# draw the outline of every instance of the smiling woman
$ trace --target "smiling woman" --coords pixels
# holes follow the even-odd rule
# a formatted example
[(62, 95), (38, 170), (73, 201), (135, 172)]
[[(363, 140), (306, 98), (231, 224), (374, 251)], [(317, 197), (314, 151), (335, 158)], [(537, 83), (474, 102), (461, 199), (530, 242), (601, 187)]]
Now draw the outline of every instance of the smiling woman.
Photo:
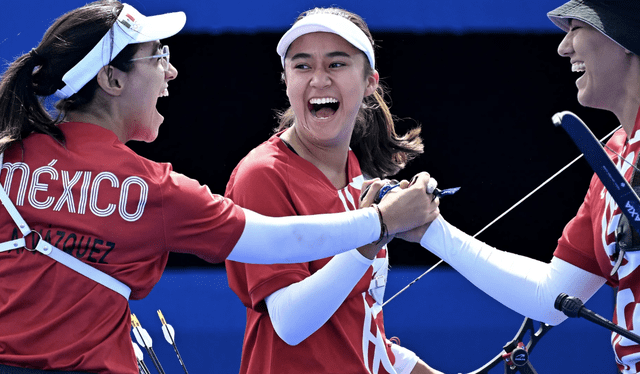
[[(433, 220), (438, 214), (438, 205), (425, 193), (429, 176), (421, 173), (415, 185), (395, 195), (393, 200), (353, 212), (309, 217), (269, 218), (239, 207), (230, 200), (211, 193), (208, 187), (172, 170), (172, 165), (153, 162), (134, 153), (124, 142), (155, 140), (164, 119), (156, 108), (158, 98), (168, 95), (168, 83), (177, 77), (177, 70), (169, 61), (169, 50), (160, 41), (179, 32), (187, 21), (183, 12), (146, 17), (129, 5), (113, 0), (101, 0), (70, 11), (55, 21), (36, 48), (14, 60), (0, 81), (0, 198), (3, 208), (0, 212), (0, 321), (0, 373), (37, 373), (43, 371), (124, 374), (139, 373), (130, 336), (131, 321), (128, 300), (145, 298), (163, 274), (169, 252), (190, 253), (212, 263), (227, 259), (264, 264), (308, 261), (331, 256)], [(60, 98), (55, 118), (46, 111), (42, 99), (55, 94)], [(280, 251), (263, 250), (281, 245)]]
[[(633, 90), (636, 82), (629, 78), (629, 68), (632, 61), (628, 49), (622, 47), (612, 39), (589, 24), (578, 19), (569, 19), (568, 24), (569, 30), (558, 47), (558, 53), (562, 56), (570, 58), (572, 72), (583, 73), (576, 82), (578, 90), (578, 100), (581, 105), (621, 113), (625, 110), (620, 105), (625, 105), (627, 92)], [(632, 112), (635, 108), (629, 108)]]
[[(640, 304), (640, 237), (631, 228), (620, 207), (595, 174), (585, 197), (576, 215), (565, 227), (549, 263), (497, 250), (467, 235), (440, 217), (426, 228), (416, 229), (409, 236), (401, 234), (405, 239), (418, 242), (448, 263), (482, 290), (515, 311), (534, 319), (554, 325), (566, 320), (566, 315), (553, 307), (561, 292), (586, 301), (605, 283), (617, 288), (616, 305), (613, 322), (628, 330), (637, 330), (640, 317), (637, 312)], [(579, 103), (585, 106), (607, 110), (613, 112), (622, 126), (606, 144), (607, 152), (625, 179), (638, 191), (640, 152), (640, 36), (640, 3), (636, 1), (616, 0), (572, 0), (548, 13), (549, 19), (567, 33), (558, 47), (558, 53), (570, 60), (571, 70), (582, 75), (576, 81)], [(640, 346), (615, 332), (611, 338), (618, 368), (623, 374), (640, 373)]]
[[(284, 70), (283, 79), (291, 107), (282, 113), (275, 135), (247, 155), (235, 169), (227, 187), (227, 195), (242, 206), (270, 216), (299, 215), (351, 211), (367, 205), (367, 199), (360, 199), (361, 190), (365, 191), (371, 177), (380, 178), (395, 174), (423, 150), (419, 127), (402, 136), (396, 134), (394, 120), (384, 99), (384, 93), (375, 64), (374, 42), (364, 21), (356, 14), (337, 8), (319, 8), (303, 13), (291, 29), (284, 34), (277, 47)], [(390, 341), (385, 335), (382, 307), (389, 263), (386, 245), (389, 238), (334, 257), (296, 264), (271, 266), (242, 264), (232, 261), (226, 263), (230, 286), (247, 308), (247, 320), (240, 373), (415, 373), (437, 373), (408, 349)]]
[(116, 107), (125, 120), (121, 123), (106, 121), (96, 118), (95, 114), (100, 112), (98, 107), (81, 113), (69, 113), (68, 119), (75, 122), (104, 123), (103, 127), (108, 127), (116, 134), (121, 142), (125, 143), (131, 140), (138, 141), (152, 142), (157, 138), (160, 126), (165, 119), (156, 109), (157, 98), (168, 96), (168, 83), (177, 77), (178, 73), (176, 68), (168, 62), (168, 47), (163, 47), (158, 40), (138, 44), (138, 50), (129, 62), (135, 62), (133, 70), (127, 73), (114, 69), (104, 69), (99, 72), (97, 78), (102, 90), (108, 96), (100, 100), (96, 100), (95, 104), (103, 104), (108, 101), (112, 107)]
[[(315, 117), (315, 110), (325, 108), (325, 113), (335, 114), (341, 106), (343, 118), (339, 121), (353, 128), (348, 131), (348, 141), (346, 145), (352, 148), (357, 155), (363, 172), (370, 177), (382, 177), (394, 175), (404, 167), (406, 163), (424, 151), (420, 137), (420, 128), (415, 128), (400, 136), (396, 135), (394, 119), (385, 100), (386, 92), (384, 86), (379, 80), (379, 74), (375, 69), (374, 41), (365, 22), (358, 16), (352, 16), (348, 19), (343, 15), (348, 14), (338, 8), (322, 11), (309, 11), (300, 15), (294, 27), (283, 36), (277, 48), (284, 70), (283, 79), (287, 86), (287, 92), (291, 107), (281, 112), (277, 132), (290, 128), (298, 121), (304, 121), (304, 113), (308, 112)], [(312, 87), (318, 92), (322, 92), (322, 86), (328, 82), (348, 87), (345, 92), (360, 90), (352, 103), (341, 103), (337, 97), (315, 97), (309, 93)], [(290, 51), (292, 47), (299, 49), (314, 43), (313, 38), (326, 44), (330, 42), (327, 38), (333, 38), (343, 49), (332, 49), (324, 46), (324, 55), (318, 55), (318, 49), (298, 52)], [(332, 77), (345, 74), (350, 71), (350, 83), (344, 83)], [(298, 128), (284, 133), (282, 137), (286, 142), (291, 135), (297, 133)], [(306, 93), (293, 92), (297, 89), (304, 89), (305, 80), (310, 81)], [(337, 27), (344, 30), (339, 38), (332, 29)], [(300, 102), (301, 98), (309, 102)]]

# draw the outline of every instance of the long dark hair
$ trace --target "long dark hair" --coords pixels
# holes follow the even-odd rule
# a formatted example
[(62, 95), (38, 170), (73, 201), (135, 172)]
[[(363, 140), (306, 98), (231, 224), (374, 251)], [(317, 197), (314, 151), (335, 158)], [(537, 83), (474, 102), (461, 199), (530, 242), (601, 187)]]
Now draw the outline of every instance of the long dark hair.
[[(45, 33), (39, 45), (30, 52), (19, 57), (8, 67), (0, 82), (0, 152), (4, 152), (13, 142), (20, 141), (33, 132), (47, 134), (64, 144), (64, 136), (57, 125), (64, 120), (66, 112), (80, 108), (92, 100), (98, 85), (95, 77), (78, 92), (70, 97), (59, 101), (56, 105), (57, 115), (53, 116), (47, 112), (43, 100), (64, 86), (63, 75), (79, 62), (102, 38), (111, 29), (124, 5), (116, 0), (100, 0), (73, 10), (59, 17)], [(127, 73), (132, 69), (133, 63), (129, 62), (139, 46), (134, 44), (127, 47), (109, 64)]]
[[(363, 103), (357, 117), (350, 145), (359, 160), (363, 173), (370, 177), (384, 177), (396, 174), (406, 166), (407, 162), (423, 153), (423, 145), (420, 137), (421, 127), (417, 126), (401, 136), (396, 133), (395, 128), (396, 117), (391, 114), (387, 99), (387, 91), (383, 84), (379, 83), (377, 90), (371, 95), (364, 98)], [(296, 22), (309, 15), (321, 13), (335, 14), (347, 18), (361, 29), (375, 48), (375, 44), (367, 25), (361, 17), (353, 13), (340, 8), (334, 7), (330, 8), (315, 8), (304, 12), (299, 15)], [(279, 124), (275, 132), (291, 127), (295, 121), (295, 114), (290, 106), (287, 110), (278, 112)], [(374, 72), (369, 64), (365, 64), (365, 72), (367, 76)]]

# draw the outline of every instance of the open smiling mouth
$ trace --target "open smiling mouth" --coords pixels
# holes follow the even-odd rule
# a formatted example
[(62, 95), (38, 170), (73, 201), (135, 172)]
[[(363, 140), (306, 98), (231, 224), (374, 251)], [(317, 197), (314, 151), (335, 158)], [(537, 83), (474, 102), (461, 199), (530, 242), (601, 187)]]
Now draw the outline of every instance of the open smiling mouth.
[(160, 97), (165, 97), (169, 96), (168, 87), (169, 86), (165, 86), (161, 92), (159, 96)]
[(571, 67), (572, 72), (575, 72), (582, 73), (586, 71), (586, 67), (584, 63), (573, 63)]
[(325, 119), (329, 118), (335, 114), (338, 109), (340, 105), (339, 101), (334, 98), (314, 98), (308, 101), (308, 108), (312, 115), (316, 118), (321, 119)]

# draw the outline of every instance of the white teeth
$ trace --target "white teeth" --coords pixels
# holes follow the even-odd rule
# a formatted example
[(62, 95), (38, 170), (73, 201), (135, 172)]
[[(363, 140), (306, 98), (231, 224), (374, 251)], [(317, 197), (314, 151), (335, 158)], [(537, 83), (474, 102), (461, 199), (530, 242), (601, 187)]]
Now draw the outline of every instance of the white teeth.
[(168, 87), (165, 87), (163, 91), (161, 93), (159, 97), (167, 97), (169, 96)]
[(309, 101), (311, 105), (312, 104), (318, 104), (337, 103), (338, 101), (338, 100), (334, 98), (313, 98)]
[(581, 62), (579, 63), (573, 63), (571, 67), (572, 72), (584, 72), (586, 69), (585, 64)]

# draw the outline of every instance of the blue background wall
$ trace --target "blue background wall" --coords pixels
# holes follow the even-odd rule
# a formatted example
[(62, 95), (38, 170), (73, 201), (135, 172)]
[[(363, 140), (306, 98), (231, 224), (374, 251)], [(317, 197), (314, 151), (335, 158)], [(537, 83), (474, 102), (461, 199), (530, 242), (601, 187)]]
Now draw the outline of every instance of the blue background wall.
[[(382, 47), (378, 54), (380, 74), (392, 90), (395, 115), (422, 123), (426, 147), (425, 155), (411, 164), (405, 176), (427, 169), (446, 187), (462, 185), (463, 190), (440, 206), (446, 218), (472, 235), (577, 155), (574, 145), (550, 123), (551, 114), (563, 110), (576, 110), (598, 136), (606, 134), (615, 122), (599, 112), (578, 107), (569, 63), (554, 52), (563, 34), (546, 18), (546, 12), (561, 4), (562, 0), (355, 1), (203, 1), (131, 0), (131, 4), (147, 15), (182, 10), (188, 14), (185, 30), (170, 39), (172, 63), (180, 70), (180, 77), (171, 84), (171, 98), (160, 100), (158, 106), (166, 121), (155, 144), (130, 144), (138, 153), (157, 161), (171, 162), (175, 169), (211, 186), (214, 192), (222, 193), (231, 169), (247, 151), (265, 139), (274, 125), (272, 110), (286, 105), (275, 46), (280, 35), (303, 9), (336, 4), (363, 16)], [(385, 307), (386, 330), (435, 367), (447, 373), (469, 372), (491, 360), (519, 329), (523, 318), (492, 300), (455, 273), (442, 266)], [(237, 373), (244, 328), (244, 308), (229, 289), (222, 267), (198, 268), (184, 257), (171, 255), (170, 268), (148, 298), (130, 303), (133, 311), (154, 338), (156, 350), (168, 373), (182, 373), (171, 347), (162, 338), (156, 310), (160, 308), (176, 330), (178, 346), (191, 373)], [(585, 163), (579, 163), (479, 238), (501, 248), (548, 261), (562, 228), (578, 208), (592, 172)], [(579, 318), (568, 321), (550, 331), (533, 352), (531, 359), (538, 373), (615, 373), (608, 331)], [(17, 56), (36, 46), (45, 30), (61, 13), (86, 3), (78, 0), (2, 0), (0, 16), (0, 71)], [(392, 295), (436, 260), (419, 247), (405, 250), (393, 242), (392, 267), (387, 295)], [(604, 287), (586, 306), (609, 319), (612, 314), (613, 290)], [(492, 372), (503, 373), (502, 366)], [(251, 51), (252, 60), (244, 58)]]
[[(212, 34), (225, 32), (244, 33), (271, 31), (279, 32), (287, 29), (300, 12), (318, 6), (337, 5), (360, 14), (374, 31), (447, 32), (492, 32), (496, 31), (529, 32), (559, 32), (546, 16), (546, 12), (560, 5), (561, 1), (551, 0), (523, 1), (503, 0), (472, 0), (440, 1), (402, 0), (391, 3), (383, 0), (347, 0), (341, 1), (299, 0), (249, 1), (216, 1), (130, 0), (130, 4), (146, 15), (177, 11), (184, 11), (187, 16), (187, 23), (182, 33), (208, 33)], [(90, 1), (76, 0), (31, 0), (17, 1), (3, 0), (0, 15), (0, 63), (4, 63), (36, 46), (48, 26), (64, 12), (83, 5)]]
[[(523, 321), (522, 317), (479, 291), (458, 273), (444, 267), (429, 274), (384, 307), (385, 327), (389, 337), (396, 336), (401, 339), (401, 344), (413, 350), (426, 362), (447, 374), (467, 373), (480, 367), (497, 355), (505, 344), (514, 338)], [(176, 374), (183, 372), (172, 348), (163, 338), (159, 319), (156, 312), (159, 308), (176, 331), (176, 343), (190, 373), (238, 373), (245, 320), (245, 308), (228, 287), (223, 270), (172, 270), (165, 272), (162, 279), (148, 297), (141, 301), (131, 301), (131, 308), (153, 339), (155, 349), (166, 372)], [(539, 374), (564, 373), (597, 374), (617, 373), (611, 348), (609, 331), (583, 319), (569, 319), (548, 331), (531, 353), (530, 361)], [(425, 270), (421, 268), (391, 268), (386, 295), (390, 297)], [(612, 316), (613, 291), (608, 287), (603, 287), (585, 306), (608, 319)], [(501, 363), (490, 372), (496, 374), (505, 372)], [(145, 351), (145, 363), (151, 367), (152, 363)]]

